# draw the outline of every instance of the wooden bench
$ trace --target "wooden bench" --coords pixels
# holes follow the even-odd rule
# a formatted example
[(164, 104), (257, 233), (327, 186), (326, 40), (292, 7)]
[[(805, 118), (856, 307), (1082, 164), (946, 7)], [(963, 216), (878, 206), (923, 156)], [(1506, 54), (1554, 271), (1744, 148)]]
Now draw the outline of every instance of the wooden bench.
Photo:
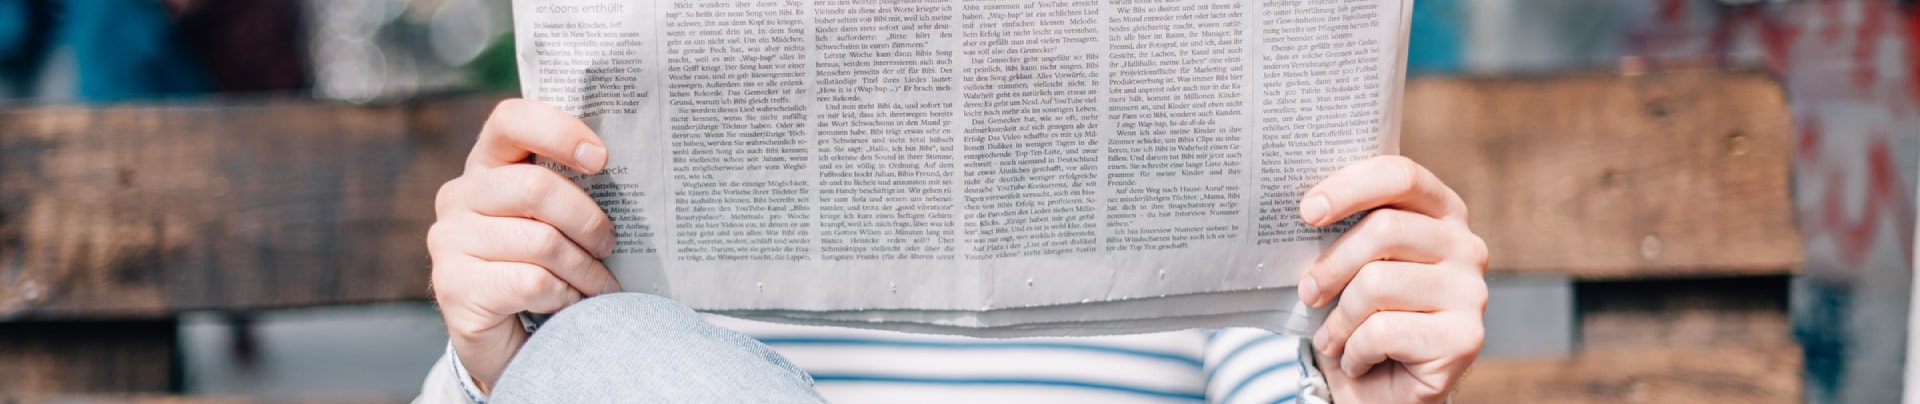
[(433, 220), (432, 197), (440, 184), (457, 175), (482, 121), (498, 98), (480, 97), (366, 107), (273, 99), (105, 108), (57, 107), (18, 108), (0, 112), (0, 253), (0, 392), (165, 392), (181, 384), (174, 365), (174, 314), (189, 310), (249, 310), (423, 299), (430, 297), (423, 234)]
[(1771, 77), (1761, 73), (1685, 72), (1647, 75), (1498, 79), (1435, 79), (1410, 82), (1405, 108), (1403, 154), (1424, 163), (1462, 194), (1470, 206), (1472, 228), (1489, 242), (1492, 274), (1564, 273), (1575, 279), (1577, 343), (1571, 357), (1481, 361), (1456, 396), (1460, 403), (1801, 402), (1800, 352), (1788, 329), (1786, 277), (1799, 269), (1803, 256), (1789, 192), (1792, 126), (1784, 92)]
[[(254, 310), (430, 298), (423, 235), (433, 218), (431, 198), (440, 183), (455, 176), (494, 98), (466, 97), (374, 106), (350, 106), (281, 99), (232, 100), (103, 108), (21, 107), (0, 110), (0, 391), (18, 394), (82, 392), (166, 392), (179, 387), (174, 358), (174, 315), (187, 310)], [(1483, 360), (1464, 384), (1457, 402), (1799, 401), (1799, 351), (1787, 332), (1784, 277), (1800, 267), (1800, 248), (1787, 189), (1791, 125), (1781, 87), (1763, 73), (1686, 72), (1631, 76), (1417, 79), (1408, 85), (1403, 150), (1457, 188), (1471, 206), (1473, 227), (1491, 244), (1493, 275), (1551, 273), (1571, 275), (1577, 289), (1578, 344), (1571, 356)]]

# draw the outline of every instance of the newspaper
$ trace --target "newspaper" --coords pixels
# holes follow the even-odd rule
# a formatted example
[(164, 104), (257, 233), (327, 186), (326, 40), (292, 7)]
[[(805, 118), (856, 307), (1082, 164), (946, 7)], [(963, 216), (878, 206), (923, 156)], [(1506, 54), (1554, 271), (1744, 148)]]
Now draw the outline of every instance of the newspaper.
[(610, 145), (610, 163), (604, 173), (574, 173), (549, 162), (589, 191), (616, 223), (620, 245), (606, 262), (626, 289), (669, 296), (698, 310), (755, 319), (984, 336), (1073, 335), (1138, 332), (1200, 326), (1253, 326), (1301, 334), (1318, 323), (1293, 296), (1299, 274), (1346, 226), (1313, 229), (1298, 218), (1296, 202), (1315, 182), (1344, 164), (1395, 151), (1410, 0), (744, 0), (615, 1), (516, 0), (514, 15), (523, 94), (579, 116)]

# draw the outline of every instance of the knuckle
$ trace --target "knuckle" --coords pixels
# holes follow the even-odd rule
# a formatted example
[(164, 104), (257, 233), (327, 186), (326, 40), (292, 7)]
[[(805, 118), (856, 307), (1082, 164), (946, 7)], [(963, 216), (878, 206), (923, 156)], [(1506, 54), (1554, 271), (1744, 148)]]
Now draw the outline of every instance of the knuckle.
[(522, 199), (516, 201), (522, 208), (529, 209), (543, 201), (548, 197), (550, 193), (555, 191), (557, 175), (542, 167), (531, 165), (513, 165), (501, 170), (503, 188), (509, 190)]
[(428, 227), (426, 238), (426, 245), (431, 256), (437, 256), (452, 248), (449, 244), (452, 238), (456, 232), (452, 229), (453, 225), (448, 222), (438, 221)]
[(533, 256), (527, 258), (544, 258), (549, 260), (557, 257), (562, 250), (562, 246), (566, 241), (564, 237), (551, 227), (534, 223), (526, 223), (518, 227), (518, 238), (527, 249), (527, 253)]
[[(1471, 222), (1471, 210), (1462, 196), (1448, 186), (1445, 191), (1451, 203), (1458, 207), (1454, 219), (1463, 224)], [(1444, 183), (1442, 186), (1445, 187)]]
[(489, 116), (488, 123), (512, 121), (514, 117), (523, 114), (527, 108), (530, 101), (522, 98), (510, 98), (501, 101), (495, 105)]
[(1351, 322), (1348, 318), (1345, 310), (1337, 309), (1327, 316), (1321, 327), (1327, 331), (1328, 335), (1334, 339), (1343, 338), (1352, 327)]
[(429, 281), (428, 288), (430, 294), (440, 306), (446, 306), (446, 300), (449, 296), (449, 292), (457, 291), (457, 288), (449, 288), (451, 281), (448, 276), (452, 276), (450, 265), (444, 264), (437, 259), (433, 259), (429, 267)]
[(1399, 155), (1385, 156), (1384, 162), (1394, 182), (1394, 189), (1400, 195), (1408, 195), (1418, 191), (1419, 184), (1424, 168), (1410, 159)]
[(1434, 346), (1442, 357), (1452, 359), (1467, 358), (1470, 363), (1470, 358), (1475, 357), (1483, 346), (1486, 334), (1484, 324), (1479, 315), (1472, 315), (1461, 313), (1453, 313), (1442, 316), (1446, 321), (1446, 328), (1440, 333), (1430, 333), (1432, 338), (1439, 339)]
[(1489, 264), (1490, 258), (1490, 251), (1484, 239), (1470, 232), (1463, 237), (1463, 248), (1462, 257), (1467, 263), (1471, 265), (1480, 273), (1484, 275)]
[(1393, 281), (1387, 261), (1371, 261), (1361, 266), (1346, 289), (1350, 291), (1356, 290), (1363, 291), (1381, 289)]
[(1345, 319), (1343, 323), (1344, 327), (1338, 328), (1329, 333), (1330, 339), (1334, 341), (1349, 341), (1364, 340), (1368, 329), (1364, 326), (1368, 325), (1373, 309), (1360, 307), (1356, 305), (1339, 311), (1339, 315)]
[(1391, 209), (1381, 209), (1369, 213), (1367, 220), (1372, 222), (1370, 237), (1379, 238), (1390, 238), (1399, 234), (1407, 228), (1407, 218), (1403, 216), (1399, 210)]
[(1490, 297), (1489, 288), (1482, 279), (1474, 279), (1465, 283), (1463, 295), (1470, 303), (1467, 307), (1474, 309), (1476, 313), (1483, 315), (1489, 303)]
[(1477, 332), (1465, 339), (1466, 343), (1461, 345), (1457, 351), (1453, 352), (1453, 357), (1459, 359), (1459, 362), (1470, 364), (1474, 362), (1483, 349), (1485, 341), (1485, 337), (1483, 332)]
[(456, 201), (460, 200), (459, 192), (460, 188), (459, 186), (460, 178), (456, 178), (443, 183), (437, 190), (435, 196), (435, 209), (436, 215), (446, 215)]
[(1466, 357), (1470, 357), (1467, 355), (1477, 355), (1483, 346), (1485, 341), (1485, 330), (1482, 324), (1477, 323), (1467, 328), (1467, 333), (1464, 337), (1463, 342), (1455, 353), (1457, 356)]
[(550, 257), (549, 261), (553, 267), (549, 269), (556, 273), (575, 274), (589, 273), (592, 261), (589, 256), (570, 243), (551, 247), (549, 251), (544, 252)]
[(1356, 325), (1338, 339), (1334, 339), (1336, 345), (1339, 345), (1348, 349), (1347, 356), (1353, 356), (1353, 349), (1368, 350), (1375, 350), (1381, 348), (1374, 340), (1378, 329), (1382, 327), (1380, 319), (1373, 319), (1366, 323)]
[(541, 299), (554, 291), (557, 280), (538, 268), (529, 266), (513, 271), (514, 275), (507, 287), (507, 297), (518, 303), (517, 307), (525, 307)]
[[(1321, 348), (1339, 348), (1347, 346), (1354, 338), (1358, 337), (1356, 325), (1352, 324), (1352, 320), (1345, 320), (1338, 326), (1326, 327), (1328, 341), (1330, 346)], [(1339, 316), (1344, 318), (1345, 314)], [(1328, 316), (1331, 318), (1336, 316)]]
[(483, 125), (481, 132), (481, 136), (497, 136), (501, 135), (502, 126), (514, 121), (513, 117), (518, 115), (518, 111), (524, 108), (523, 104), (525, 100), (517, 98), (511, 98), (497, 102)]

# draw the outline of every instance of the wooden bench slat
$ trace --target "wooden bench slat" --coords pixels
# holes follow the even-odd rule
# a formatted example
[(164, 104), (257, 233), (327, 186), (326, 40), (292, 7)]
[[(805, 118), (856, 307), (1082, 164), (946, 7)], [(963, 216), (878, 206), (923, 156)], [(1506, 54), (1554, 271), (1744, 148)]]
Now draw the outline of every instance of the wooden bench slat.
[(1462, 195), (1470, 207), (1472, 228), (1488, 242), (1495, 272), (1554, 272), (1585, 278), (1629, 278), (1792, 273), (1804, 261), (1789, 192), (1792, 127), (1783, 90), (1772, 77), (1759, 73), (1697, 71), (1631, 76), (1415, 80), (1408, 85), (1402, 152), (1427, 166)]
[(1456, 403), (1784, 403), (1801, 401), (1805, 384), (1800, 377), (1804, 361), (1797, 341), (1793, 338), (1787, 310), (1788, 279), (1784, 276), (1644, 281), (1581, 282), (1576, 288), (1580, 343), (1571, 357), (1519, 359), (1482, 358), (1462, 382)]
[(1484, 361), (1475, 365), (1455, 395), (1455, 403), (1796, 403), (1803, 399), (1800, 376), (1801, 354), (1796, 345), (1774, 346), (1729, 346), (1705, 348), (1636, 347), (1587, 350), (1570, 359), (1547, 359)]
[(0, 321), (10, 317), (139, 317), (196, 309), (243, 309), (420, 299), (428, 295), (427, 259), (421, 239), (433, 219), (432, 200), (439, 185), (457, 175), (473, 137), (494, 100), (478, 99), (408, 105), (365, 107), (294, 102), (220, 101), (204, 105), (105, 108), (46, 107), (0, 111), (0, 225)]
[[(423, 234), (432, 220), (433, 189), (454, 176), (494, 100), (473, 98), (366, 107), (282, 101), (258, 102), (222, 100), (196, 105), (104, 108), (40, 107), (0, 111), (0, 281), (0, 318), (155, 316), (191, 309), (250, 309), (428, 298)], [(1403, 151), (1427, 165), (1462, 193), (1473, 209), (1473, 226), (1490, 244), (1495, 272), (1565, 272), (1585, 279), (1786, 273), (1802, 261), (1787, 190), (1789, 124), (1783, 97), (1773, 80), (1761, 74), (1696, 72), (1627, 77), (1607, 76), (1518, 79), (1416, 79), (1409, 87)]]

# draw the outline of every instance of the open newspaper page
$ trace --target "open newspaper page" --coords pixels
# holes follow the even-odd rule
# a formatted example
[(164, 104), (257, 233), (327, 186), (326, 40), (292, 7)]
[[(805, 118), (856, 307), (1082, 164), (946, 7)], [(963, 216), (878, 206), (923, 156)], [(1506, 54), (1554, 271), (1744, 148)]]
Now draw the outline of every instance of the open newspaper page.
[(699, 310), (764, 319), (978, 335), (1088, 334), (1241, 324), (1296, 332), (1309, 326), (1292, 293), (1300, 272), (1345, 226), (1315, 230), (1298, 219), (1296, 201), (1321, 177), (1346, 164), (1395, 150), (1409, 0), (753, 0), (613, 1), (516, 0), (514, 10), (523, 94), (581, 116), (611, 147), (605, 173), (569, 173), (615, 220), (621, 246), (606, 262), (627, 289), (669, 296)]

